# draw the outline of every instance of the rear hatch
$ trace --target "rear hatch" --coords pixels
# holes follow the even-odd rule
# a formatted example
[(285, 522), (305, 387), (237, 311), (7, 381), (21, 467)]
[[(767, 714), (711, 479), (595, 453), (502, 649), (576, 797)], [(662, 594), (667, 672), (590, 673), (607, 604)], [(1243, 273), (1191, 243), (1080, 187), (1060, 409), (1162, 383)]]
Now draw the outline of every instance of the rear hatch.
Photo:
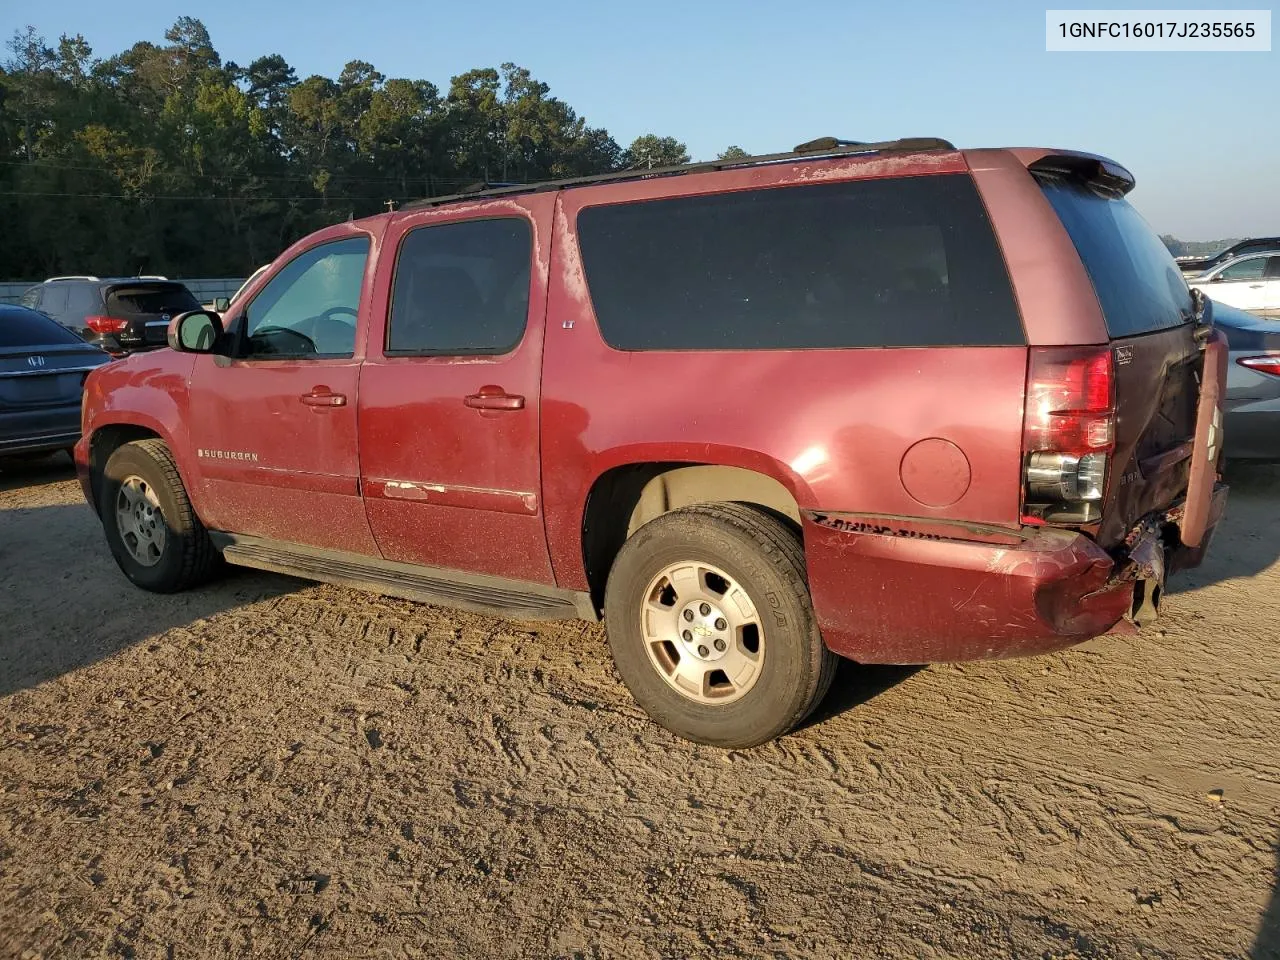
[(1118, 190), (1093, 186), (1065, 171), (1034, 170), (1044, 192), (1070, 236), (1092, 282), (1108, 327), (1115, 391), (1115, 445), (1104, 492), (1097, 539), (1105, 547), (1115, 546), (1145, 515), (1171, 507), (1183, 497), (1188, 486), (1203, 356), (1196, 334), (1195, 302), (1178, 266), (1164, 244)]
[(201, 309), (201, 305), (185, 286), (176, 282), (137, 280), (104, 285), (103, 293), (107, 316), (127, 321), (127, 327), (117, 335), (122, 345), (161, 345), (165, 343), (168, 324), (173, 317), (187, 311)]
[(91, 370), (109, 360), (105, 353), (49, 319), (35, 313), (6, 311), (0, 318), (0, 413), (78, 404), (85, 379)]

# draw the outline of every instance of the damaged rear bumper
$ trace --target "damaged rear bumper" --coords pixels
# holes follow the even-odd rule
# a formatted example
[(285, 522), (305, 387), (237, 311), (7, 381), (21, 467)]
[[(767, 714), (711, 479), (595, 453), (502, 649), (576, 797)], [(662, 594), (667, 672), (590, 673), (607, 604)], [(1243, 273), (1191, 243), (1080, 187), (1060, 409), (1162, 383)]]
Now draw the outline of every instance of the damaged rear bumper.
[[(1081, 532), (1048, 528), (1020, 532), (990, 530), (970, 531), (983, 539), (960, 539), (961, 529), (902, 518), (873, 518), (808, 511), (804, 517), (804, 537), (811, 593), (823, 639), (833, 652), (863, 663), (914, 664), (1008, 658), (1050, 652), (1150, 619), (1157, 612), (1166, 573), (1199, 564), (1211, 539), (1208, 535), (1195, 550), (1180, 545), (1176, 535), (1181, 506), (1146, 519), (1112, 556)], [(1226, 487), (1214, 491), (1210, 531), (1225, 507)]]

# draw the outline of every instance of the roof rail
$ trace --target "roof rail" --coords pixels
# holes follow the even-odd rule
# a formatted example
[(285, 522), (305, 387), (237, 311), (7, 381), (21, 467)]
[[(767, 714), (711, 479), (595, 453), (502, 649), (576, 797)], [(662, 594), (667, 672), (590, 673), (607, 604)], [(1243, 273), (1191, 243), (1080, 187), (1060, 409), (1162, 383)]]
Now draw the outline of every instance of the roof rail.
[(44, 282), (70, 281), (72, 280), (93, 281), (97, 282), (100, 278), (89, 275), (71, 275), (67, 276), (58, 276), (49, 278)]
[(954, 150), (954, 144), (939, 138), (906, 138), (889, 141), (863, 143), (827, 137), (799, 145), (795, 150), (781, 153), (656, 168), (634, 168), (597, 175), (471, 190), (446, 196), (419, 199), (405, 204), (400, 210), (428, 208), (450, 203), (529, 193), (560, 190), (578, 186), (705, 172), (794, 161), (853, 155)]
[(136, 279), (159, 280), (167, 280), (168, 278), (162, 275), (143, 275), (139, 274)]

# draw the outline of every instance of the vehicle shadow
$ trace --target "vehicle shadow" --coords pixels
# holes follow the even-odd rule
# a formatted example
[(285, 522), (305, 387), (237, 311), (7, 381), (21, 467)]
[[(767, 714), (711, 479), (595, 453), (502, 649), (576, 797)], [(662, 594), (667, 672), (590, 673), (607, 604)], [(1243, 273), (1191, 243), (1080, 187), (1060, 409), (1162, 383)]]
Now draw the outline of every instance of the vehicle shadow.
[(230, 568), (214, 582), (187, 592), (165, 595), (150, 594), (132, 585), (120, 571), (107, 548), (99, 523), (86, 505), (61, 505), (0, 509), (0, 653), (0, 698), (27, 689), (113, 656), (130, 646), (162, 635), (165, 631), (248, 604), (292, 592), (306, 585), (289, 577)]
[(817, 709), (801, 724), (797, 727), (797, 731), (826, 722), (869, 701), (907, 679), (924, 668), (920, 666), (870, 665), (859, 664), (842, 658), (838, 661), (837, 672), (829, 692)]
[(1261, 920), (1256, 938), (1250, 955), (1253, 960), (1280, 960), (1280, 841), (1278, 839), (1275, 852), (1277, 859), (1275, 876), (1270, 900)]
[(75, 478), (74, 466), (68, 454), (58, 452), (48, 457), (26, 460), (7, 458), (0, 458), (0, 492), (32, 487), (37, 487), (69, 480)]
[(1273, 534), (1276, 514), (1280, 509), (1280, 466), (1262, 464), (1230, 463), (1225, 478), (1230, 490), (1226, 511), (1216, 530), (1205, 560), (1200, 567), (1173, 575), (1168, 582), (1167, 593), (1186, 592), (1226, 580), (1252, 576), (1269, 568), (1280, 558), (1280, 542)]

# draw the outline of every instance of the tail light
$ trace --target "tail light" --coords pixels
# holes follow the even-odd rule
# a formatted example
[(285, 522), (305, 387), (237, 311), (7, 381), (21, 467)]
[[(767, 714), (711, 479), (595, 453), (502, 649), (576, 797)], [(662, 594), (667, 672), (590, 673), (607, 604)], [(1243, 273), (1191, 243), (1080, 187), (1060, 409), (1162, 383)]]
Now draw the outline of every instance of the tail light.
[(86, 325), (97, 333), (102, 334), (115, 334), (124, 331), (128, 325), (126, 320), (105, 316), (88, 316), (85, 320)]
[(1247, 357), (1238, 359), (1237, 363), (1247, 368), (1270, 375), (1280, 377), (1280, 354), (1270, 354), (1261, 356)]
[(1111, 352), (1108, 347), (1055, 347), (1030, 350), (1023, 435), (1024, 477), (1023, 522), (1087, 523), (1100, 518), (1110, 456), (1115, 446), (1115, 383)]

